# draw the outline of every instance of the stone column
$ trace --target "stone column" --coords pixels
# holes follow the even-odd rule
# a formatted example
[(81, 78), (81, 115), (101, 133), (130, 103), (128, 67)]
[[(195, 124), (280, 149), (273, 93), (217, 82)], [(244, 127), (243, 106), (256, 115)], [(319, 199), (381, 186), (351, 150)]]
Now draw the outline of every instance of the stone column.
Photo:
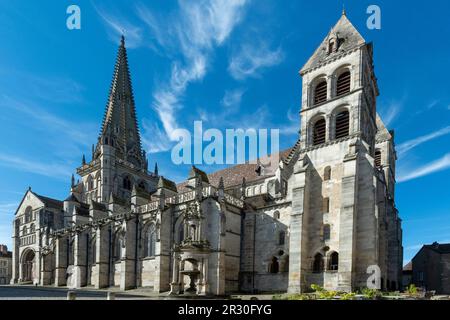
[(135, 288), (136, 284), (136, 272), (135, 268), (136, 256), (136, 219), (131, 219), (126, 221), (126, 229), (125, 252), (121, 262), (120, 281), (120, 290), (126, 290)]
[(354, 284), (355, 260), (356, 257), (355, 252), (356, 225), (358, 184), (358, 157), (356, 153), (351, 152), (351, 154), (346, 156), (343, 163), (344, 166), (343, 175), (341, 186), (341, 210), (340, 214), (339, 247), (338, 280), (338, 290), (350, 292), (353, 288)]
[(12, 240), (13, 244), (12, 265), (12, 275), (11, 279), (10, 284), (14, 284), (18, 283), (19, 279), (20, 264), (19, 257), (19, 248), (20, 242), (19, 225), (20, 227), (19, 219), (15, 219), (13, 223), (13, 235)]
[(109, 226), (99, 226), (96, 230), (96, 244), (95, 248), (96, 252), (95, 256), (96, 258), (94, 271), (92, 277), (92, 283), (96, 289), (104, 288), (109, 286), (108, 280), (109, 250)]
[(289, 270), (288, 291), (290, 293), (299, 293), (305, 291), (307, 286), (305, 278), (305, 274), (308, 268), (307, 257), (307, 241), (308, 237), (307, 233), (308, 227), (307, 223), (308, 219), (309, 205), (309, 190), (307, 186), (307, 169), (308, 165), (304, 165), (304, 160), (300, 159), (294, 175), (294, 179), (292, 195), (292, 206), (290, 232)]
[(172, 281), (170, 285), (170, 294), (178, 294), (180, 290), (180, 277), (179, 273), (180, 271), (180, 267), (179, 256), (177, 252), (173, 252), (173, 262), (172, 277)]
[(67, 265), (67, 240), (67, 236), (60, 236), (55, 239), (55, 287), (66, 285), (67, 281), (66, 279)]
[(216, 286), (216, 290), (215, 294), (218, 295), (225, 295), (226, 290), (225, 271), (225, 252), (216, 252), (217, 261), (216, 270), (216, 282), (217, 280)]

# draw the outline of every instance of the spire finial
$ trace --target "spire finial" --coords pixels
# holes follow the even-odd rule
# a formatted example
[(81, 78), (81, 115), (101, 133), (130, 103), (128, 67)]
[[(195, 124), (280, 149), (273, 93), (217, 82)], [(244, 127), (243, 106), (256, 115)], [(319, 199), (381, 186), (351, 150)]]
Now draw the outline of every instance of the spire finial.
[(346, 16), (346, 13), (345, 4), (343, 4), (343, 8), (342, 13), (343, 16)]
[(124, 46), (125, 46), (125, 43), (124, 30), (122, 30), (121, 41), (121, 45)]
[(74, 174), (72, 174), (71, 181), (71, 189), (74, 188), (75, 184), (75, 179)]
[(154, 171), (154, 175), (156, 176), (160, 175), (158, 173), (158, 165), (156, 161)]

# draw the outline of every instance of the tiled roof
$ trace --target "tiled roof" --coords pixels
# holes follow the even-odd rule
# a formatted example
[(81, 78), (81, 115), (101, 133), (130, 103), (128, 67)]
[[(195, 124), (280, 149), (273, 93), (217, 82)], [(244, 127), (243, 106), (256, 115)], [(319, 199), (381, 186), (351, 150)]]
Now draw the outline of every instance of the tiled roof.
[(89, 205), (85, 204), (86, 203), (82, 203), (81, 202), (80, 207), (76, 207), (76, 212), (78, 215), (85, 216), (89, 216)]
[(165, 178), (161, 176), (160, 176), (157, 187), (159, 188), (163, 188), (174, 191), (175, 192), (177, 191), (177, 187), (175, 183), (172, 181)]
[(107, 211), (106, 205), (95, 201), (93, 200), (92, 199), (91, 204), (93, 210), (103, 211)]
[[(207, 176), (210, 184), (217, 187), (219, 184), (221, 176), (223, 179), (225, 188), (228, 188), (240, 185), (245, 177), (246, 183), (250, 183), (267, 178), (268, 176), (262, 176), (258, 174), (257, 170), (259, 166), (258, 164), (247, 163), (243, 164), (240, 164), (224, 169), (208, 174)], [(292, 149), (293, 148), (288, 149), (280, 152), (280, 160), (285, 160), (289, 155)], [(186, 184), (187, 186), (187, 182), (183, 182), (177, 185), (178, 192), (182, 192), (187, 191)]]
[(62, 201), (47, 197), (39, 195), (33, 192), (33, 194), (37, 197), (49, 208), (59, 209), (63, 209), (63, 203)]
[(403, 271), (412, 271), (412, 261), (411, 261), (403, 267)]
[(424, 245), (424, 248), (430, 249), (441, 254), (449, 254), (450, 252), (450, 243), (448, 244), (444, 244), (434, 243), (431, 245)]

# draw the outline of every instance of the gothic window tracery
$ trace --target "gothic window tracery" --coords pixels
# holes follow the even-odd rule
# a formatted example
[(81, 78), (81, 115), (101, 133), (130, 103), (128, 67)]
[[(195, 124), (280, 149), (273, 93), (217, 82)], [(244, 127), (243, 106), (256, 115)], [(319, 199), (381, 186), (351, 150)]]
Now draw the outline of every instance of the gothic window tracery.
[(129, 176), (125, 176), (123, 179), (123, 188), (127, 190), (131, 190), (132, 188), (132, 184), (130, 179)]
[(156, 246), (156, 229), (154, 224), (151, 224), (147, 229), (145, 236), (145, 256), (147, 257), (151, 257), (155, 256)]

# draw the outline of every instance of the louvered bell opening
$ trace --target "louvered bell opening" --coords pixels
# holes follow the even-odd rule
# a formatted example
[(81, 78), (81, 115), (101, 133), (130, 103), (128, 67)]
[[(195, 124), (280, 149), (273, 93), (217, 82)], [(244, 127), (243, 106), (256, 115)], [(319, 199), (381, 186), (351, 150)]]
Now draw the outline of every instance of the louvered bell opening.
[(314, 145), (318, 145), (324, 143), (325, 143), (326, 124), (325, 119), (321, 119), (317, 121), (314, 126), (313, 143)]
[(339, 113), (336, 118), (336, 133), (335, 138), (337, 139), (345, 137), (349, 135), (349, 114), (348, 110), (343, 112)]
[(337, 84), (337, 93), (336, 91), (337, 96), (340, 96), (350, 92), (350, 86), (351, 76), (349, 71), (345, 72), (338, 77)]
[(381, 166), (381, 151), (377, 150), (375, 153), (375, 166), (378, 168), (382, 167)]
[(314, 102), (315, 105), (319, 104), (326, 101), (327, 99), (327, 85), (326, 81), (322, 81), (317, 85), (315, 89)]

